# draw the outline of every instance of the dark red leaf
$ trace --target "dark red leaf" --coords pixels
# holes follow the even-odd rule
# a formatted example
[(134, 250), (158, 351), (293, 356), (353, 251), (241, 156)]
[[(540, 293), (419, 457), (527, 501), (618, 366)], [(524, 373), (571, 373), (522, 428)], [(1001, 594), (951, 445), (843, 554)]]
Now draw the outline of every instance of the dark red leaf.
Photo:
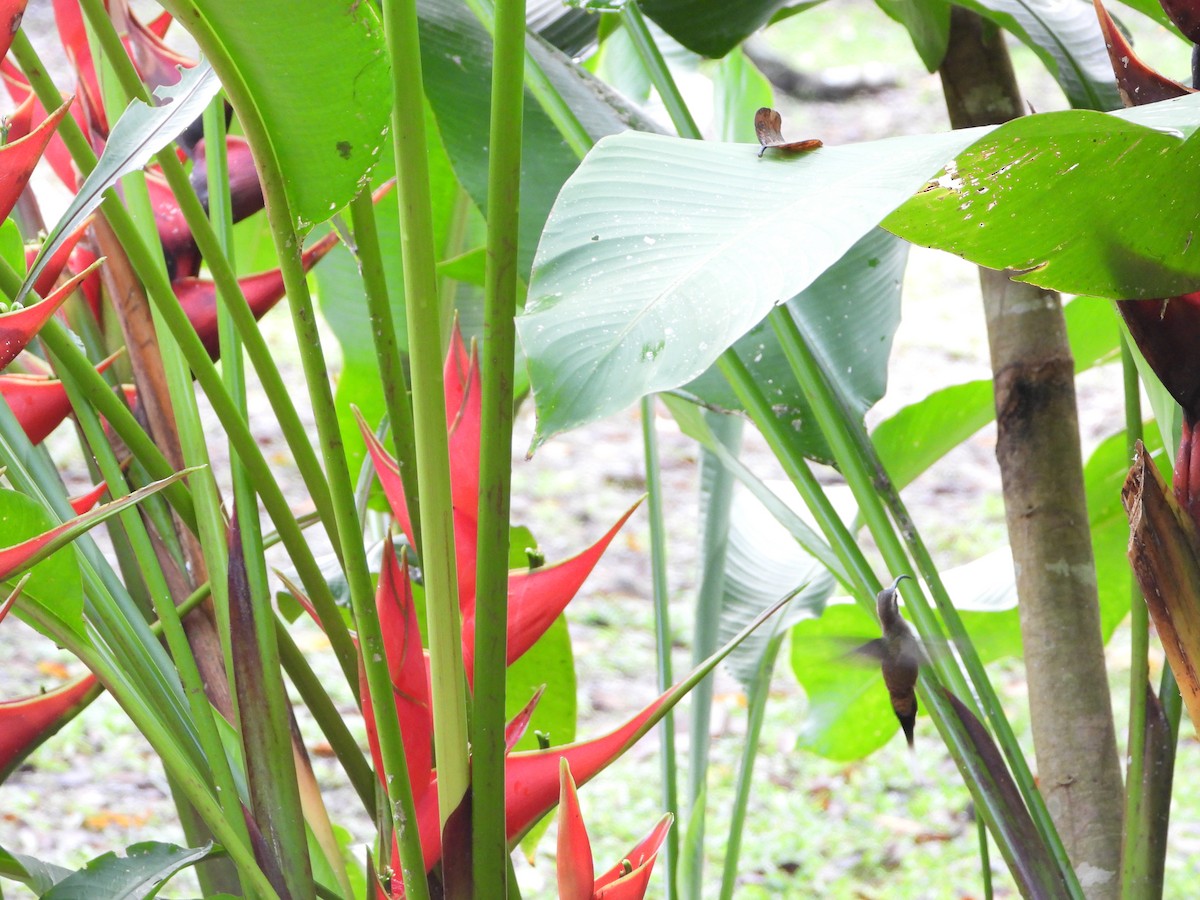
[[(2, 374), (0, 378), (0, 395), (4, 398), (31, 444), (39, 444), (58, 427), (71, 411), (71, 404), (62, 382), (56, 379), (19, 374)], [(97, 365), (97, 372), (104, 372), (116, 358), (114, 354)]]
[(1200, 3), (1195, 0), (1160, 0), (1160, 4), (1169, 17), (1184, 35), (1195, 44), (1200, 44)]
[[(219, 345), (216, 284), (211, 280), (189, 277), (173, 280), (172, 286), (187, 316), (210, 355), (215, 359), (219, 356)], [(238, 282), (254, 317), (259, 320), (286, 294), (281, 270), (276, 269), (267, 272), (241, 278)], [(337, 232), (331, 231), (302, 254), (303, 266), (306, 272), (334, 247), (339, 239)]]
[(1183, 96), (1194, 91), (1182, 84), (1162, 75), (1141, 61), (1102, 4), (1100, 0), (1093, 0), (1119, 91), (1126, 106), (1135, 106)]

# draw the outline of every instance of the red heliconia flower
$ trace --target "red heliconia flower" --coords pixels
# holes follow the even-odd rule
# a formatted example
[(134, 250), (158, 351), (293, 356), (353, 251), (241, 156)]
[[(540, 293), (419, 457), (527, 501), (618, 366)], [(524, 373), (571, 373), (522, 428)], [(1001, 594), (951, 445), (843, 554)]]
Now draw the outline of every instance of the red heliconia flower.
[(598, 878), (594, 878), (594, 869), (590, 842), (579, 804), (576, 785), (566, 758), (561, 760), (557, 855), (556, 864), (559, 900), (641, 900), (645, 897), (654, 863), (672, 823), (672, 817), (669, 813), (663, 816), (651, 831), (627, 856)]
[[(56, 283), (64, 271), (74, 274), (87, 268), (97, 261), (96, 255), (78, 243), (92, 223), (92, 217), (88, 217), (72, 232), (67, 236), (45, 265), (32, 287), (34, 293), (43, 297), (53, 290)], [(100, 278), (98, 271), (94, 271), (80, 283), (79, 288), (97, 321), (101, 315)], [(40, 249), (37, 245), (26, 245), (25, 251), (26, 267), (32, 266)]]
[(0, 147), (0, 222), (7, 218), (20, 196), (61, 120), (68, 110), (70, 103), (69, 99), (26, 134)]
[[(96, 684), (96, 678), (90, 673), (56, 689), (28, 697), (0, 702), (0, 782), (32, 750), (69, 718), (69, 714), (81, 703)], [(0, 622), (2, 622), (20, 593), (19, 587), (0, 607)]]
[[(183, 309), (209, 354), (215, 359), (219, 356), (219, 340), (217, 310), (218, 302), (216, 284), (210, 280), (191, 277), (174, 279), (172, 286)], [(238, 282), (255, 319), (259, 319), (279, 302), (285, 294), (283, 275), (279, 268), (267, 272), (241, 278)], [(305, 271), (309, 270), (337, 244), (339, 237), (336, 231), (331, 231), (302, 254), (302, 261)]]
[[(462, 618), (462, 642), (468, 680), (473, 679), (474, 657), (476, 540), (479, 488), (478, 478), (481, 407), (481, 386), (477, 355), (467, 350), (459, 330), (455, 326), (444, 371), (460, 611)], [(635, 508), (636, 503), (602, 538), (584, 552), (560, 564), (510, 572), (508, 588), (508, 660), (510, 664), (523, 655), (563, 611)], [(412, 528), (398, 465), (360, 417), (360, 427), (390, 507), (402, 529), (412, 543)]]
[[(407, 568), (400, 563), (389, 541), (385, 547), (376, 600), (409, 773), (426, 867), (431, 870), (441, 857), (441, 840), (436, 771), (432, 766), (433, 719), (428, 664), (422, 646)], [(590, 779), (628, 749), (640, 730), (667, 698), (663, 695), (617, 729), (595, 739), (533, 751), (511, 752), (529, 723), (537, 697), (511, 722), (506, 732), (506, 831), (510, 840), (516, 840), (558, 801), (560, 760), (567, 760), (582, 782)], [(364, 676), (359, 679), (367, 735), (377, 773), (383, 785), (383, 771), (373, 710)], [(404, 896), (397, 878), (392, 885), (394, 897)]]
[[(0, 60), (0, 75), (10, 96), (18, 107), (9, 117), (9, 140), (15, 140), (28, 134), (32, 129), (32, 121), (42, 121), (47, 112), (34, 93), (28, 81), (19, 69), (6, 60)], [(78, 178), (71, 155), (61, 137), (55, 133), (49, 142), (44, 155), (51, 168), (64, 185), (74, 193), (78, 187)], [(79, 97), (72, 97), (69, 103), (70, 113), (82, 130), (87, 133), (85, 117)]]
[[(35, 445), (45, 440), (65, 419), (71, 410), (71, 404), (63, 383), (57, 379), (25, 374), (0, 374), (0, 394), (8, 405), (31, 443)], [(97, 372), (104, 372), (116, 358), (114, 354), (97, 365)]]
[(0, 371), (8, 366), (33, 338), (75, 288), (94, 271), (94, 267), (85, 270), (65, 282), (39, 303), (0, 314)]

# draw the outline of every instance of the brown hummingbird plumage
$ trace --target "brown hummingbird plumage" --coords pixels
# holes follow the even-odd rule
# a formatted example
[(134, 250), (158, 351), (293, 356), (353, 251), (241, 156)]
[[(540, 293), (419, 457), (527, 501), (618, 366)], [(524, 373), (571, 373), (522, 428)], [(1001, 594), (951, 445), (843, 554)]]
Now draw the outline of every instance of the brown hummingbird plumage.
[(859, 647), (856, 651), (879, 661), (892, 706), (905, 734), (909, 747), (913, 747), (913, 737), (917, 706), (915, 688), (920, 666), (926, 658), (914, 630), (900, 614), (898, 606), (898, 584), (909, 575), (899, 575), (892, 584), (877, 595), (876, 609), (883, 636)]

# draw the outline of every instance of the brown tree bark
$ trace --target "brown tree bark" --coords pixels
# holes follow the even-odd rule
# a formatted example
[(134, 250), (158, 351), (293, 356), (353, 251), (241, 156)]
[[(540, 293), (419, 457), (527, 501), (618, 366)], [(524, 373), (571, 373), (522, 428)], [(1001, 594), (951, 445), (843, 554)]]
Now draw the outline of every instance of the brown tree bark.
[[(1118, 896), (1122, 834), (1123, 795), (1101, 633), (1096, 578), (1087, 515), (1074, 387), (1074, 371), (1059, 294), (1011, 280), (1009, 273), (980, 269), (994, 381), (997, 427), (997, 457), (1001, 472), (1008, 530), (1014, 559), (1036, 759), (1041, 789), (1087, 896), (1098, 899)], [(973, 12), (953, 7), (948, 52), (940, 70), (952, 126), (957, 128), (1005, 122), (1024, 113), (1002, 33)]]

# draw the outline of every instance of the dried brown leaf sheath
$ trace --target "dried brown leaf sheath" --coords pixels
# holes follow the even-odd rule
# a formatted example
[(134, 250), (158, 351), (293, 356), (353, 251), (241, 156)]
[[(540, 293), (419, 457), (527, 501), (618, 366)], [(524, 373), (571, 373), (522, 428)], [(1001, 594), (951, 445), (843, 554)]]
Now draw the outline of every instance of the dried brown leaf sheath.
[(1122, 490), (1122, 498), (1131, 526), (1129, 557), (1194, 726), (1200, 723), (1200, 576), (1200, 538), (1195, 525), (1178, 505), (1140, 441), (1136, 447), (1135, 460)]
[(812, 139), (788, 142), (784, 139), (781, 132), (781, 114), (772, 108), (759, 108), (755, 115), (755, 132), (762, 147), (759, 154), (760, 159), (767, 148), (773, 148), (785, 152), (804, 152), (814, 150), (822, 146), (822, 142), (817, 139)]

